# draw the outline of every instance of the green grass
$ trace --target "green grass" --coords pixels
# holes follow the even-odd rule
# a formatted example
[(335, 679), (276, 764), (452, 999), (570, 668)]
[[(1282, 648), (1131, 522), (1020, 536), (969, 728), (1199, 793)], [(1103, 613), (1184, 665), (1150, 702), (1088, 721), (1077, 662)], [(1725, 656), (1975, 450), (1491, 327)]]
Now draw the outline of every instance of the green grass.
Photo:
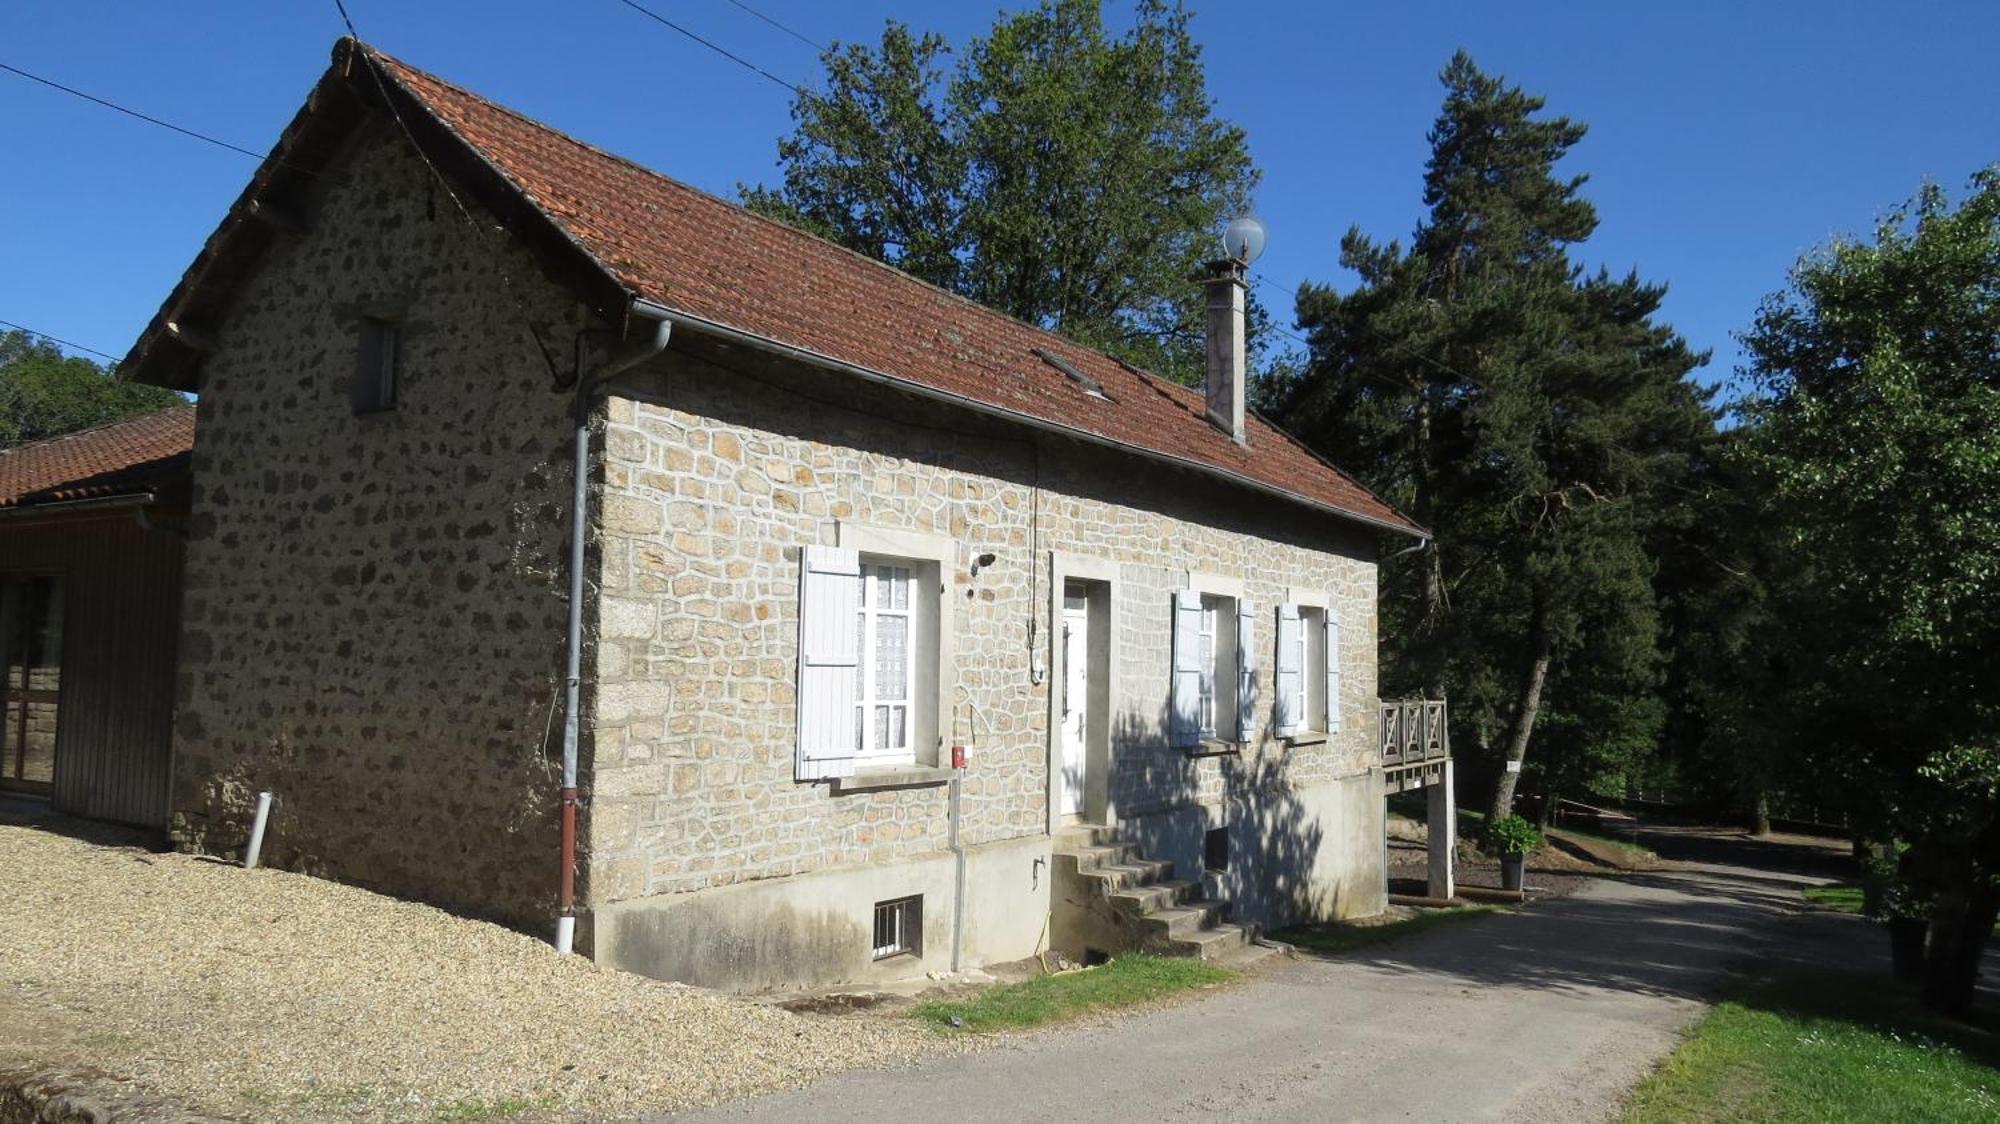
[(508, 1097), (490, 1101), (462, 1100), (441, 1107), (432, 1118), (433, 1124), (473, 1124), (477, 1122), (510, 1119), (531, 1112), (546, 1112), (555, 1108), (555, 1099), (547, 1096), (533, 1099)]
[(1821, 972), (1740, 985), (1687, 1034), (1681, 1046), (1635, 1090), (1625, 1105), (1624, 1124), (1664, 1122), (1977, 1121), (2000, 1119), (2000, 1059), (1992, 1034), (1931, 1017), (1880, 978)]
[(1481, 905), (1428, 911), (1402, 920), (1376, 925), (1361, 925), (1331, 922), (1293, 927), (1272, 934), (1273, 938), (1305, 951), (1321, 954), (1339, 954), (1420, 932), (1454, 921), (1477, 915), (1504, 912), (1500, 907)]
[(1825, 909), (1849, 913), (1861, 913), (1863, 908), (1863, 892), (1860, 886), (1849, 884), (1834, 884), (1807, 888), (1802, 893), (1807, 902)]
[(1022, 983), (991, 988), (968, 1000), (922, 1002), (911, 1010), (912, 1016), (947, 1029), (979, 1032), (1033, 1027), (1093, 1012), (1145, 1003), (1185, 990), (1215, 986), (1234, 977), (1236, 973), (1201, 961), (1132, 953), (1091, 968), (1030, 979)]

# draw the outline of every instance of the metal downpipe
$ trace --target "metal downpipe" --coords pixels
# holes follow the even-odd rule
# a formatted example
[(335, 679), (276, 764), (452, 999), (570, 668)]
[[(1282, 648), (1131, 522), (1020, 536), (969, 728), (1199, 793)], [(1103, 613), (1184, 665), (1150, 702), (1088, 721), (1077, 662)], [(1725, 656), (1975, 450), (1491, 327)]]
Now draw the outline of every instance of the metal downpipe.
[(617, 353), (588, 378), (578, 376), (572, 405), (574, 454), (571, 505), (565, 696), (560, 795), (561, 822), (559, 908), (554, 946), (560, 955), (573, 951), (576, 910), (575, 903), (578, 751), (584, 581), (588, 527), (587, 493), (590, 450), (590, 412), (596, 394), (609, 380), (664, 351), (670, 338), (672, 323), (647, 305), (635, 303), (633, 313), (653, 321), (651, 336)]

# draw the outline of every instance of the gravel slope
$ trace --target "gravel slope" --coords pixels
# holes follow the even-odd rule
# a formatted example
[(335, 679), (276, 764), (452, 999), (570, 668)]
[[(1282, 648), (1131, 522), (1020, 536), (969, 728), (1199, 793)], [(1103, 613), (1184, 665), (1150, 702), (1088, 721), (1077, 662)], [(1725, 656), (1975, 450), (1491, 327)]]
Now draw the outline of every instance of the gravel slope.
[(319, 879), (268, 870), (250, 872), (194, 857), (95, 844), (31, 828), (0, 825), (0, 894), (8, 919), (0, 939), (0, 1063), (87, 1064), (135, 1079), (193, 1107), (260, 1120), (407, 1120), (619, 1115), (679, 1108), (791, 1085), (856, 1065), (879, 1066), (913, 1056), (937, 1042), (927, 1031), (892, 1021), (811, 1017), (596, 967), (513, 931)]

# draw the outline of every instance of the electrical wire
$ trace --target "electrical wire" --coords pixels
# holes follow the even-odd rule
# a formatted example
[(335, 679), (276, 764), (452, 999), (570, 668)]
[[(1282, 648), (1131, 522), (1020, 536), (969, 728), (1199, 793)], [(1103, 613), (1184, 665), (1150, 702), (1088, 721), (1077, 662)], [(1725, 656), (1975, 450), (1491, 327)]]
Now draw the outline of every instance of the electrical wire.
[(8, 64), (0, 61), (0, 69), (100, 106), (194, 139), (260, 160), (266, 158), (263, 154), (201, 132), (186, 128)]
[(737, 64), (791, 91), (801, 97), (807, 96), (807, 91), (801, 87), (780, 77), (685, 27), (632, 0), (617, 0), (622, 4), (669, 28)]
[(0, 326), (18, 330), (73, 350), (85, 352), (98, 356), (115, 363), (120, 362), (120, 357), (102, 351), (53, 336), (34, 328), (0, 318)]
[(740, 0), (726, 0), (730, 4), (822, 53), (828, 48), (821, 44)]

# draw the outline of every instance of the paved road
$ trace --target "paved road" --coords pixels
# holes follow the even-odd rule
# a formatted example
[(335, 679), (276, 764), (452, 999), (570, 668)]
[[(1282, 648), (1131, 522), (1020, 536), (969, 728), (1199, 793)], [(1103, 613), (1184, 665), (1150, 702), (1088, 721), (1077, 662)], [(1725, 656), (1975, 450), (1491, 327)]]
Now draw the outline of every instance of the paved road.
[(1675, 1040), (1732, 961), (1777, 949), (1770, 934), (1806, 877), (1729, 864), (1708, 863), (1598, 882), (1570, 899), (1547, 902), (1526, 913), (1475, 918), (1340, 960), (1271, 961), (1252, 981), (1209, 998), (1114, 1021), (1039, 1034), (969, 1055), (932, 1057), (903, 1070), (850, 1072), (801, 1089), (674, 1118), (705, 1121), (1053, 1120), (1078, 1118), (1163, 1119), (1592, 1121), (1610, 1116), (1621, 1096)]

